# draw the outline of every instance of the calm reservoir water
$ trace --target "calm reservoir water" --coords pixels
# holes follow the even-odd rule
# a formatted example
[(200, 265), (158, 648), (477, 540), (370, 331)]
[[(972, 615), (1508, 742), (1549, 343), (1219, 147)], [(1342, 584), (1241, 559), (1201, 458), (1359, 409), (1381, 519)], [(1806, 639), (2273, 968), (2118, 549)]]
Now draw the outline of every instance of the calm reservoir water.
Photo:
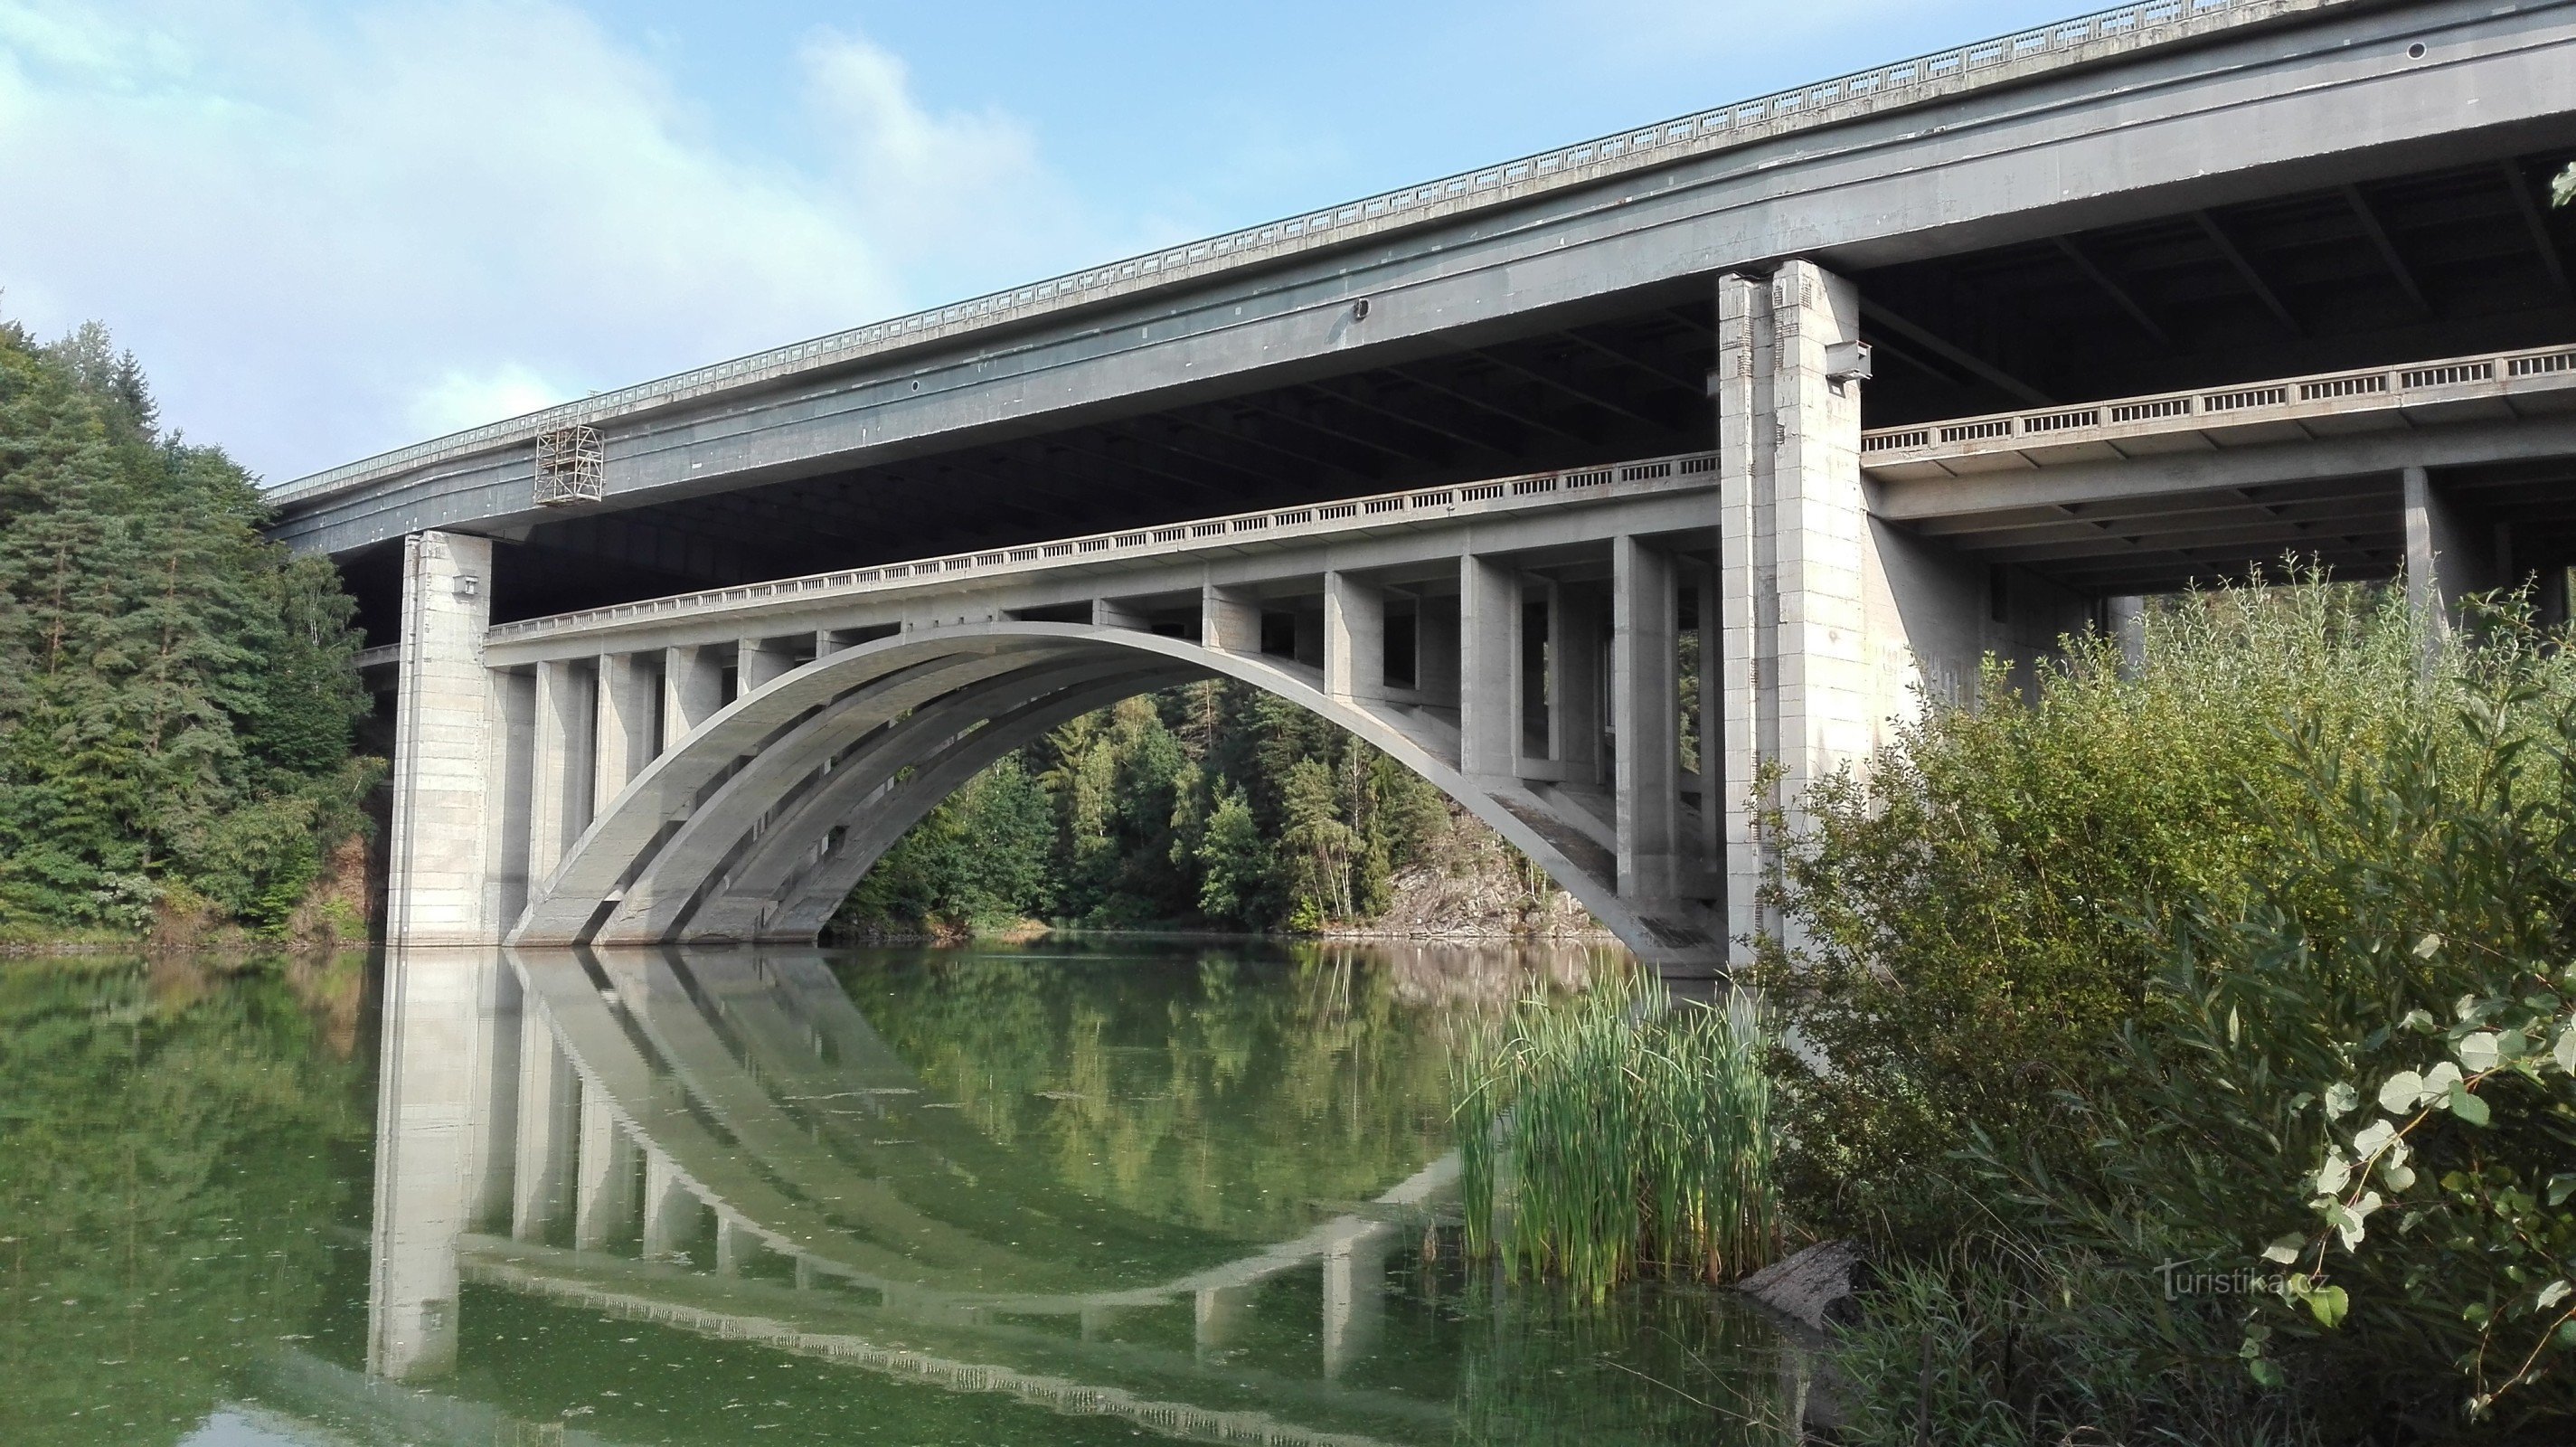
[(1643, 1287), (1591, 1308), (1461, 1259), (1446, 1115), (1450, 1051), (1469, 1021), (1542, 976), (1577, 983), (1600, 961), (1565, 949), (1171, 946), (1112, 940), (949, 951), (447, 952), (248, 965), (92, 960), (0, 963), (0, 1442), (11, 1444), (1076, 1444), (1157, 1438), (1242, 1443), (1701, 1443), (1746, 1440), (1738, 1419), (1780, 1411), (1785, 1354), (1753, 1308), (1698, 1289)]

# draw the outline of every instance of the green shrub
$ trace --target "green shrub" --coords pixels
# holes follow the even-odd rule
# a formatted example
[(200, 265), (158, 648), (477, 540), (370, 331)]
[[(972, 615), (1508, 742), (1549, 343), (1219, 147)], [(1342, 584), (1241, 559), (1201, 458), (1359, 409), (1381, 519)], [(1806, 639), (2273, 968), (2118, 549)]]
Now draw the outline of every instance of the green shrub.
[(1904, 730), (1867, 773), (1828, 780), (1809, 801), (1816, 827), (1787, 843), (1779, 899), (1797, 947), (1767, 944), (1759, 973), (1805, 1047), (1777, 1061), (1792, 1133), (1785, 1170), (1819, 1224), (1929, 1244), (1947, 1238), (1966, 1204), (1946, 1199), (1946, 1179), (1924, 1168), (1964, 1141), (1970, 1130), (2030, 1127), (2101, 1076), (2107, 1042), (2141, 1007), (2158, 949), (2140, 902), (2194, 895), (2222, 904), (2247, 897), (2273, 871), (2291, 795), (2289, 722), (2302, 719), (2324, 749), (2367, 756), (2417, 704), (2414, 632), (2400, 599), (2310, 580), (2294, 587), (2195, 594), (2149, 613), (2143, 665), (2131, 667), (2106, 639), (2074, 639), (2068, 658), (2016, 683), (1990, 664), (1977, 707), (1936, 708)]

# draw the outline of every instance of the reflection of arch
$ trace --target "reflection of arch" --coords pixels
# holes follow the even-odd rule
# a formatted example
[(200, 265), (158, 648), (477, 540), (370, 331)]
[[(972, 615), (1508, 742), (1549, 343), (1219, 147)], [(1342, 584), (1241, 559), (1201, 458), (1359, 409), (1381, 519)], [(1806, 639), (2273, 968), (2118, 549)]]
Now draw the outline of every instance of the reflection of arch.
[(680, 739), (606, 803), (552, 873), (537, 882), (512, 938), (519, 943), (647, 944), (760, 938), (809, 943), (849, 888), (902, 831), (967, 778), (1068, 716), (1130, 694), (1217, 674), (1291, 700), (1348, 730), (1415, 771), (1512, 842), (1642, 956), (1658, 962), (1700, 958), (1715, 948), (1696, 907), (1622, 894), (1610, 828), (1594, 800), (1566, 788), (1538, 791), (1518, 777), (1473, 775), (1461, 768), (1454, 714), (1355, 691), (1330, 692), (1317, 668), (1119, 627), (1012, 621), (919, 630), (823, 656), (739, 698)]
[[(1250, 1440), (1322, 1440), (1263, 1417), (1189, 1407), (1204, 1356), (1235, 1341), (1262, 1283), (1293, 1272), (1322, 1272), (1321, 1379), (1272, 1363), (1230, 1362), (1224, 1373), (1332, 1416), (1434, 1420), (1429, 1403), (1340, 1385), (1343, 1368), (1372, 1350), (1386, 1248), (1455, 1171), (1447, 1156), (1381, 1196), (1378, 1209), (1332, 1217), (1297, 1239), (1260, 1246), (1149, 1221), (1060, 1185), (986, 1139), (955, 1111), (924, 1109), (920, 1083), (813, 954), (752, 951), (450, 954), (397, 948), (390, 954), (372, 1290), (372, 1370), (403, 1379), (441, 1374), (455, 1364), (459, 1281), (480, 1282), (732, 1337), (757, 1336), (855, 1361), (902, 1357), (905, 1371), (953, 1368), (959, 1389), (1136, 1392), (1139, 1413), (1287, 1432)], [(1183, 1323), (1178, 1347), (1118, 1337), (1116, 1319), (1138, 1312), (1173, 1312)]]

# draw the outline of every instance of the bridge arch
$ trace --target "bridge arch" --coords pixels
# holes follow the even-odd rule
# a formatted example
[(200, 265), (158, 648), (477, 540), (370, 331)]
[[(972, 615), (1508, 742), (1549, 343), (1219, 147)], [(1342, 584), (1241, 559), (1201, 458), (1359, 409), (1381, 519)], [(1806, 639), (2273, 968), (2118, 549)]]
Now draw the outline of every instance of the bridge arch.
[(601, 808), (551, 872), (534, 881), (512, 943), (623, 945), (733, 941), (812, 942), (836, 905), (905, 830), (980, 770), (1081, 712), (1198, 678), (1227, 677), (1286, 699), (1342, 727), (1418, 774), (1517, 847), (1646, 960), (1696, 963), (1715, 948), (1703, 922), (1652, 914), (1622, 892), (1609, 824), (1561, 793), (1540, 793), (1518, 777), (1472, 775), (1461, 767), (1458, 727), (1444, 711), (1332, 691), (1319, 668), (1119, 626), (1005, 620), (912, 630), (816, 658), (741, 696), (669, 746)]

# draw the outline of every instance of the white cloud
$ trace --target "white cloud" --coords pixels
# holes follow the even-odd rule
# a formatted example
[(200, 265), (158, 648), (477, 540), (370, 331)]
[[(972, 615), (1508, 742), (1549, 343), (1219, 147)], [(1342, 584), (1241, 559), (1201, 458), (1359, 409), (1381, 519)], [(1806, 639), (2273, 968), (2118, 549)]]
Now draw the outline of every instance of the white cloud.
[(418, 0), (348, 14), (276, 0), (173, 0), (107, 9), (47, 0), (0, 3), (0, 307), (42, 332), (99, 317), (144, 358), (171, 421), (280, 479), (424, 436), (945, 299), (949, 289), (1087, 260), (1098, 238), (1008, 115), (934, 113), (917, 100), (900, 59), (852, 34), (816, 34), (793, 60), (820, 162), (801, 166), (724, 144), (648, 53), (551, 0)]

